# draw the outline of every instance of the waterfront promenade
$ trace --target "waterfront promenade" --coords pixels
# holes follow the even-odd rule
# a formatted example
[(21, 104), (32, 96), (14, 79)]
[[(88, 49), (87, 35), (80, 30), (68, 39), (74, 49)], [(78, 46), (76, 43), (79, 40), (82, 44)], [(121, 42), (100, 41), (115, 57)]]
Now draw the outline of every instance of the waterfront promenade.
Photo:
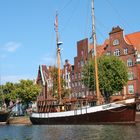
[(23, 124), (27, 125), (31, 125), (32, 124), (29, 118), (29, 116), (22, 116), (20, 117), (10, 117), (9, 122), (7, 123), (12, 124), (22, 124), (25, 125)]

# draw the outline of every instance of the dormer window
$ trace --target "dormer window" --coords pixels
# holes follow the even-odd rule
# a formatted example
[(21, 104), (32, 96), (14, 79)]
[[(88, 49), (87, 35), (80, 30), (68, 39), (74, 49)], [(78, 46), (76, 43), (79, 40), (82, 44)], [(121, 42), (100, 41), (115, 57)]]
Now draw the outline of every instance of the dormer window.
[(119, 40), (117, 39), (116, 38), (113, 42), (113, 44), (114, 46), (119, 45)]

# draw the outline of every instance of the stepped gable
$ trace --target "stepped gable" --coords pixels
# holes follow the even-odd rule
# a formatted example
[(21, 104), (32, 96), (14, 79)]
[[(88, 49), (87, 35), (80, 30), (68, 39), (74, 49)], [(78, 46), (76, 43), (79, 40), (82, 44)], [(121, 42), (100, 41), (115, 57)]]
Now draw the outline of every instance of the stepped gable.
[(111, 33), (110, 31), (109, 35), (112, 34), (123, 31), (123, 29), (118, 26), (117, 27), (113, 27)]
[(67, 67), (69, 72), (70, 71), (72, 70), (71, 64), (70, 64), (68, 59), (66, 59), (65, 62), (64, 68)]

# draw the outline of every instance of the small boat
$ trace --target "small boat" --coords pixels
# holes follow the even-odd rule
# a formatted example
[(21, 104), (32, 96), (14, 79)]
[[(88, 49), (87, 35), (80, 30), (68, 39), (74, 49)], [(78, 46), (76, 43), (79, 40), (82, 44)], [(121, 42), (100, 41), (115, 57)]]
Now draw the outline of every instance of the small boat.
[(11, 111), (7, 110), (0, 110), (0, 124), (7, 124), (8, 122), (8, 120), (10, 116)]
[(5, 103), (4, 102), (0, 108), (0, 124), (7, 124), (11, 113), (11, 110), (7, 108)]
[[(96, 84), (96, 97), (97, 95), (96, 107), (88, 103), (91, 102), (87, 99), (78, 99), (75, 101), (71, 101), (71, 100), (67, 102), (63, 101), (61, 97), (60, 74), (60, 49), (59, 45), (60, 45), (58, 38), (58, 24), (56, 24), (56, 37), (58, 65), (58, 93), (58, 97), (59, 97), (57, 101), (52, 99), (52, 100), (47, 99), (40, 103), (38, 103), (38, 107), (43, 107), (40, 111), (36, 112), (32, 112), (30, 119), (33, 125), (34, 124), (43, 124), (41, 125), (48, 124), (55, 124), (53, 125), (60, 124), (98, 124), (113, 123), (117, 124), (122, 123), (135, 123), (136, 104), (135, 99), (135, 98), (126, 99), (119, 101), (114, 102), (105, 104), (102, 104), (103, 97), (101, 95), (99, 90), (98, 77), (98, 73), (96, 53), (96, 39), (94, 19), (94, 1), (92, 0), (92, 29), (92, 35), (94, 46), (94, 54), (95, 64)], [(76, 105), (77, 101), (80, 105), (82, 101), (82, 106), (78, 106), (78, 108)], [(41, 111), (45, 108), (46, 108), (45, 111)], [(84, 101), (86, 103), (83, 105)]]

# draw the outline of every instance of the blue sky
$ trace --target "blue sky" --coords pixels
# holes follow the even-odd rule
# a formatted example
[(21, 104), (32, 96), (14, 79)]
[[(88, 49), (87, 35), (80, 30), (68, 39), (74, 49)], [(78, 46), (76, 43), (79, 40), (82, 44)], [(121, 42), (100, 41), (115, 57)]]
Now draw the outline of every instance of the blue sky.
[[(55, 52), (56, 45), (55, 38), (54, 24), (55, 16), (56, 11), (58, 11), (59, 17), (59, 30), (60, 40), (63, 41), (62, 50), (62, 55), (63, 65), (65, 59), (69, 59), (71, 64), (74, 64), (73, 59), (76, 55), (76, 42), (87, 37), (90, 38), (91, 34), (91, 0), (0, 0), (0, 69), (1, 83), (9, 82), (16, 82), (21, 79), (36, 79), (38, 68), (39, 65), (43, 64), (50, 65), (54, 65), (56, 53)], [(126, 34), (132, 33), (140, 30), (140, 16), (139, 18), (140, 9), (139, 11), (140, 1), (138, 0), (95, 0), (95, 15), (96, 21), (97, 41), (100, 45), (104, 40), (108, 38), (108, 34), (111, 30), (113, 26), (117, 26), (118, 25), (123, 28)]]

